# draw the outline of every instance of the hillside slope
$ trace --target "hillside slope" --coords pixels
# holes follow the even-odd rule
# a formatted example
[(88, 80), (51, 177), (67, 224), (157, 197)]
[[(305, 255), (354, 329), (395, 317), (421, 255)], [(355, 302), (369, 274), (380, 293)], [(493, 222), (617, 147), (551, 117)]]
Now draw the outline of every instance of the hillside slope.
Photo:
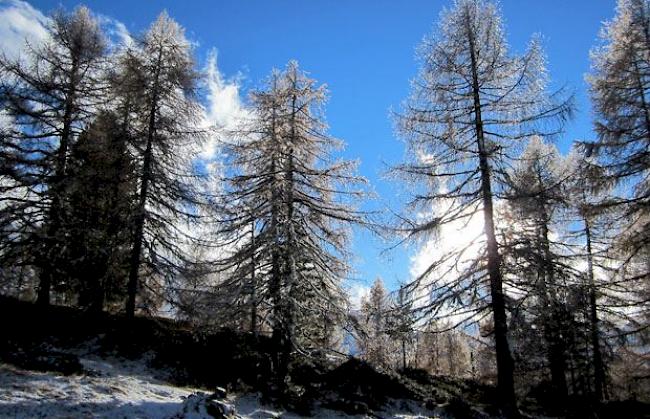
[[(80, 357), (85, 373), (66, 376), (50, 372), (39, 372), (29, 371), (5, 364), (0, 364), (0, 417), (21, 419), (34, 418), (128, 418), (211, 419), (215, 418), (202, 404), (206, 399), (207, 394), (195, 388), (173, 386), (155, 377), (159, 372), (148, 368), (141, 362), (116, 358), (104, 359), (89, 355)], [(289, 419), (302, 417), (264, 404), (256, 394), (230, 396), (218, 402), (228, 406), (233, 417), (246, 418), (265, 418), (280, 417)], [(404, 402), (402, 411), (396, 406), (388, 406), (385, 411), (372, 416), (352, 416), (322, 408), (313, 412), (316, 417), (332, 418), (373, 417), (416, 418), (445, 417), (432, 411), (417, 411), (414, 405)]]

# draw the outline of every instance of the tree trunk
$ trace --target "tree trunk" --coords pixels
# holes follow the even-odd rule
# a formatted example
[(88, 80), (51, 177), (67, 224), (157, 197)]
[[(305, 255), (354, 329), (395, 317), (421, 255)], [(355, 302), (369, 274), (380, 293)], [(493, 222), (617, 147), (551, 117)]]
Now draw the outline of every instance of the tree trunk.
[[(294, 214), (294, 198), (293, 194), (294, 184), (294, 151), (292, 147), (287, 151), (287, 160), (284, 168), (284, 185), (285, 191), (284, 202), (286, 213), (286, 219), (284, 225), (285, 231), (283, 232), (286, 239), (285, 245), (284, 264), (284, 274), (286, 293), (287, 298), (283, 302), (283, 319), (281, 355), (281, 370), (282, 377), (285, 382), (289, 374), (289, 365), (294, 345), (295, 309), (292, 302), (295, 295), (293, 294), (296, 280), (295, 257), (293, 248), (294, 242), (293, 220)], [(296, 102), (297, 98), (293, 94), (291, 107), (292, 111), (290, 139), (292, 143), (295, 139), (295, 128)]]
[[(274, 242), (271, 251), (271, 277), (269, 285), (269, 291), (272, 307), (273, 318), (271, 343), (272, 341), (272, 363), (277, 387), (281, 390), (284, 385), (285, 374), (283, 370), (282, 350), (283, 344), (282, 334), (283, 322), (282, 317), (281, 272), (279, 248), (280, 242), (280, 234), (278, 220), (280, 208), (278, 202), (280, 198), (281, 192), (278, 188), (278, 181), (275, 174), (278, 169), (279, 163), (277, 153), (277, 147), (274, 147), (274, 156), (271, 161), (271, 166), (270, 171), (273, 175), (272, 183), (271, 210), (271, 214), (270, 229), (273, 235)], [(274, 143), (277, 142), (276, 125), (276, 116), (274, 107), (271, 119), (271, 136), (273, 137)]]
[(591, 232), (589, 220), (585, 216), (584, 221), (586, 238), (587, 252), (589, 291), (589, 305), (591, 329), (591, 339), (594, 373), (594, 377), (595, 397), (597, 402), (601, 402), (604, 398), (605, 370), (600, 346), (597, 308), (596, 289), (593, 271), (593, 257), (591, 241)]
[(146, 147), (144, 155), (141, 176), (141, 181), (138, 205), (135, 216), (134, 231), (134, 241), (130, 261), (130, 267), (127, 289), (126, 317), (132, 319), (135, 315), (135, 306), (138, 284), (138, 277), (141, 259), (142, 246), (144, 237), (144, 224), (146, 220), (146, 205), (151, 174), (151, 170), (153, 146), (156, 128), (156, 115), (158, 104), (158, 98), (159, 80), (162, 62), (163, 47), (159, 47), (156, 68), (154, 78), (153, 89), (149, 112), (149, 118)]
[[(131, 253), (129, 277), (127, 288), (128, 297), (127, 295), (126, 314), (129, 319), (135, 317), (135, 306), (138, 284), (138, 279), (141, 257), (141, 251), (143, 242), (146, 204), (149, 182), (153, 134), (151, 133), (148, 137), (141, 178), (142, 180), (134, 228), (134, 241)], [(154, 121), (155, 117), (152, 116), (151, 120)]]
[(255, 273), (256, 264), (255, 255), (255, 220), (253, 214), (251, 214), (251, 281), (251, 314), (250, 325), (252, 334), (257, 334), (257, 305), (256, 286), (257, 288)]
[[(555, 277), (552, 262), (552, 257), (550, 246), (548, 226), (549, 218), (546, 208), (546, 197), (542, 191), (537, 202), (540, 213), (540, 236), (543, 254), (543, 270), (540, 276), (542, 297), (545, 304), (544, 313), (545, 320), (544, 325), (545, 334), (549, 345), (549, 352), (548, 356), (551, 374), (551, 380), (558, 407), (565, 408), (568, 395), (568, 388), (566, 378), (567, 363), (565, 355), (565, 346), (561, 334), (563, 329), (558, 306), (557, 299), (550, 293), (547, 285), (551, 285), (551, 293), (553, 290)], [(542, 186), (542, 180), (538, 172), (538, 184)]]
[(41, 306), (48, 306), (50, 302), (50, 292), (53, 280), (55, 277), (54, 268), (56, 264), (54, 260), (61, 248), (57, 238), (60, 230), (63, 217), (63, 183), (66, 177), (68, 154), (72, 132), (72, 117), (76, 95), (78, 64), (78, 59), (73, 56), (67, 95), (64, 107), (63, 124), (60, 139), (59, 147), (56, 154), (56, 163), (54, 176), (49, 186), (52, 200), (48, 218), (48, 223), (46, 231), (45, 248), (40, 262), (39, 283), (37, 298), (37, 304)]
[(481, 178), (481, 191), (483, 204), (484, 222), (484, 229), (487, 241), (487, 266), (490, 283), (491, 303), (493, 314), (497, 369), (497, 386), (501, 405), (507, 417), (519, 417), (516, 402), (514, 383), (514, 364), (511, 354), (507, 337), (507, 318), (500, 266), (501, 261), (495, 234), (494, 220), (489, 160), (489, 155), (486, 149), (481, 111), (480, 92), (474, 34), (468, 14), (467, 19), (467, 31), (470, 48), (470, 54), (472, 70), (472, 90), (474, 102), (475, 129), (476, 133), (479, 158), (479, 166)]

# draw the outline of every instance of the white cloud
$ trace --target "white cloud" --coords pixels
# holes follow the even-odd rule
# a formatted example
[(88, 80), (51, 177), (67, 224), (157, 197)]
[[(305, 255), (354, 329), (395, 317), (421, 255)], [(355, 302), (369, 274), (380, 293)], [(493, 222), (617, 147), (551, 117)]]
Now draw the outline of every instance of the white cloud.
[(355, 282), (350, 285), (347, 291), (351, 309), (354, 311), (360, 310), (362, 299), (368, 296), (370, 292), (370, 286), (363, 284), (364, 283)]
[[(461, 262), (466, 262), (475, 258), (481, 248), (481, 241), (477, 240), (483, 233), (483, 213), (480, 211), (468, 217), (442, 225), (436, 237), (430, 239), (425, 242), (418, 251), (411, 259), (410, 272), (412, 278), (415, 279), (424, 273), (433, 262), (446, 254), (466, 248)], [(441, 267), (438, 271), (449, 269), (451, 268), (451, 260), (450, 263)], [(458, 267), (463, 268), (462, 263)]]
[(104, 15), (98, 14), (97, 17), (101, 25), (108, 37), (111, 44), (117, 47), (129, 47), (135, 42), (131, 34), (125, 25), (121, 22), (113, 18)]
[[(410, 260), (410, 272), (411, 280), (415, 280), (423, 275), (432, 264), (447, 258), (423, 278), (416, 289), (413, 296), (417, 307), (426, 307), (431, 301), (431, 293), (433, 288), (455, 281), (458, 277), (476, 258), (483, 249), (485, 245), (483, 211), (478, 211), (473, 214), (466, 210), (467, 217), (444, 224), (434, 236), (424, 240), (420, 247)], [(437, 317), (449, 324), (457, 324), (468, 319), (472, 316), (458, 311), (458, 307), (451, 305), (444, 305), (438, 313)], [(433, 216), (442, 214), (450, 209), (452, 202), (447, 202), (428, 213), (419, 215), (424, 219), (429, 219)], [(422, 319), (423, 323), (428, 319)]]
[[(21, 56), (28, 43), (34, 46), (44, 41), (48, 36), (47, 27), (49, 23), (49, 18), (25, 1), (19, 0), (0, 0), (0, 50), (12, 59)], [(96, 16), (108, 36), (111, 44), (128, 46), (132, 44), (133, 40), (127, 28), (122, 22), (107, 16), (97, 14)]]
[(26, 46), (26, 42), (32, 45), (37, 45), (47, 38), (48, 34), (46, 28), (48, 24), (48, 18), (39, 11), (26, 2), (18, 0), (0, 0), (0, 50), (10, 58), (15, 58), (19, 57)]
[[(220, 132), (225, 133), (236, 128), (237, 124), (243, 119), (250, 117), (251, 113), (244, 105), (240, 93), (240, 86), (238, 78), (225, 79), (218, 67), (217, 60), (217, 51), (213, 49), (210, 53), (208, 59), (205, 69), (206, 76), (207, 102), (206, 116), (208, 123), (217, 127)], [(201, 157), (206, 160), (214, 158), (217, 151), (217, 138), (215, 137), (206, 142), (201, 154)]]

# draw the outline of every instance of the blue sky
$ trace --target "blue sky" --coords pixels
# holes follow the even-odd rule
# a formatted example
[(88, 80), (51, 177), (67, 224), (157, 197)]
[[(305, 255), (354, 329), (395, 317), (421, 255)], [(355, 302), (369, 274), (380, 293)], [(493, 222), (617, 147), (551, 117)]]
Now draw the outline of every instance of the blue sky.
[[(347, 141), (346, 157), (361, 159), (360, 173), (368, 178), (379, 198), (377, 205), (399, 206), (401, 186), (381, 178), (387, 164), (399, 161), (403, 155), (403, 144), (395, 138), (389, 115), (390, 107), (397, 108), (408, 93), (410, 80), (418, 70), (413, 51), (424, 35), (430, 32), (442, 8), (452, 2), (436, 0), (367, 0), (345, 1), (323, 0), (234, 0), (228, 1), (206, 0), (166, 1), (112, 0), (85, 2), (93, 11), (120, 21), (133, 33), (141, 32), (164, 9), (185, 28), (188, 37), (197, 43), (196, 55), (199, 62), (205, 62), (212, 47), (217, 49), (219, 70), (227, 78), (240, 77), (241, 91), (257, 86), (273, 67), (283, 67), (289, 59), (296, 59), (313, 77), (329, 86), (331, 97), (327, 110), (327, 117), (333, 135)], [(590, 112), (584, 75), (589, 69), (589, 49), (595, 45), (602, 22), (614, 15), (615, 0), (505, 0), (501, 2), (509, 43), (515, 52), (522, 51), (533, 33), (543, 34), (551, 79), (556, 87), (566, 85), (576, 91), (578, 110), (576, 117), (567, 127), (567, 133), (558, 143), (560, 150), (566, 151), (572, 140), (592, 138)], [(354, 245), (356, 277), (367, 284), (380, 274), (392, 289), (397, 281), (409, 278), (409, 255), (414, 249), (400, 249), (385, 255), (380, 254), (388, 245), (364, 233), (356, 234)], [(62, 5), (68, 11), (81, 2), (73, 0), (33, 0), (30, 4), (46, 14)]]

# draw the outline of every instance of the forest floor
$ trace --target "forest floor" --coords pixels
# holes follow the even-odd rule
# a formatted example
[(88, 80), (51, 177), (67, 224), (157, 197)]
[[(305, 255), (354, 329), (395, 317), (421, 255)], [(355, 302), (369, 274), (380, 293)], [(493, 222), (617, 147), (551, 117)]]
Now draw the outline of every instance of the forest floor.
[[(39, 308), (31, 304), (0, 296), (0, 418), (153, 418), (184, 419), (301, 417), (348, 418), (447, 418), (479, 419), (497, 417), (495, 388), (473, 381), (430, 375), (422, 370), (389, 371), (377, 369), (353, 357), (332, 362), (326, 357), (301, 357), (293, 361), (290, 390), (280, 400), (275, 395), (270, 357), (270, 339), (223, 329), (199, 330), (183, 323), (159, 318), (141, 317), (131, 320), (108, 314), (92, 315), (67, 307)], [(650, 417), (649, 405), (636, 402), (620, 402), (605, 405), (598, 413), (578, 407), (573, 408), (570, 417), (617, 418)], [(526, 418), (551, 418), (544, 406), (533, 400), (522, 400)]]

